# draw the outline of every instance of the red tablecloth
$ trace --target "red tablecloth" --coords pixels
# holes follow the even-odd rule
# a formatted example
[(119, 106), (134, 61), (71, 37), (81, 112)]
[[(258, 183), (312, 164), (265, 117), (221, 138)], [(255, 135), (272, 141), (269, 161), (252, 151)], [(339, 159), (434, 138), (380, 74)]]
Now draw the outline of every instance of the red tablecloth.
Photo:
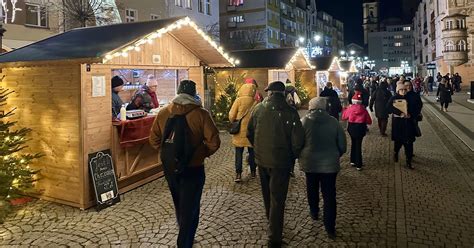
[(146, 143), (149, 137), (151, 128), (155, 118), (155, 116), (149, 116), (138, 119), (115, 122), (113, 122), (113, 126), (117, 126), (119, 134), (120, 144), (121, 148), (127, 148)]

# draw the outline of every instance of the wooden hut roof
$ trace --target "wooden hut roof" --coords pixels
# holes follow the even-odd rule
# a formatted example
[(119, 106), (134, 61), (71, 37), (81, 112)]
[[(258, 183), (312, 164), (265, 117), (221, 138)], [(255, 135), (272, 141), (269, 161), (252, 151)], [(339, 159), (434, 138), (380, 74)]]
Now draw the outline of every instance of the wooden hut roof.
[(244, 50), (234, 51), (230, 53), (231, 57), (238, 59), (239, 61), (238, 65), (235, 66), (238, 68), (271, 68), (284, 69), (288, 66), (292, 66), (296, 69), (311, 69), (311, 65), (309, 61), (305, 57), (303, 52), (297, 48), (276, 48), (272, 49), (264, 49)]
[(351, 60), (339, 60), (339, 65), (342, 71), (348, 72), (351, 73), (357, 73), (358, 71), (355, 65), (355, 61)]
[(315, 66), (317, 71), (340, 71), (341, 69), (339, 66), (337, 57), (329, 56), (326, 56), (322, 57), (311, 58), (311, 63)]
[(4, 54), (0, 56), (0, 63), (17, 62), (51, 61), (58, 60), (90, 59), (92, 58), (105, 59), (106, 56), (113, 57), (111, 53), (115, 54), (130, 50), (135, 46), (145, 44), (147, 39), (159, 38), (162, 34), (167, 33), (174, 37), (178, 42), (182, 44), (206, 64), (210, 66), (218, 66), (222, 67), (233, 66), (234, 60), (227, 55), (214, 41), (201, 30), (187, 17), (176, 17), (167, 19), (142, 22), (136, 22), (74, 29), (48, 38), (31, 44)]

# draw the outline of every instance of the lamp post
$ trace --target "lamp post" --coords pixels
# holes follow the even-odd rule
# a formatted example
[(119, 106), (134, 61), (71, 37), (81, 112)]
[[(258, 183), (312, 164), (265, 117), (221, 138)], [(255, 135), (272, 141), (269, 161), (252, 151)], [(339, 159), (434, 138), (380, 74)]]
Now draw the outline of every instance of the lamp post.
[[(307, 48), (308, 57), (312, 57), (312, 44), (311, 40), (313, 39), (305, 39), (304, 37), (300, 36), (298, 39), (298, 40), (300, 44), (304, 44), (305, 40), (307, 40), (306, 46)], [(316, 45), (317, 45), (320, 40), (321, 40), (321, 36), (319, 35), (315, 35), (313, 38)]]

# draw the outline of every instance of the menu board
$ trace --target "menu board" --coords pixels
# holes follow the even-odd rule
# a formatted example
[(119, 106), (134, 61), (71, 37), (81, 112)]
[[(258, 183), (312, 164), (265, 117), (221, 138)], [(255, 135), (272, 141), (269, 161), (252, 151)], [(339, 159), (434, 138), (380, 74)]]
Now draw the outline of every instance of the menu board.
[(116, 178), (110, 150), (105, 150), (94, 153), (88, 155), (90, 174), (91, 175), (95, 193), (97, 205), (96, 208), (98, 211), (115, 204), (121, 201), (119, 196), (117, 182)]

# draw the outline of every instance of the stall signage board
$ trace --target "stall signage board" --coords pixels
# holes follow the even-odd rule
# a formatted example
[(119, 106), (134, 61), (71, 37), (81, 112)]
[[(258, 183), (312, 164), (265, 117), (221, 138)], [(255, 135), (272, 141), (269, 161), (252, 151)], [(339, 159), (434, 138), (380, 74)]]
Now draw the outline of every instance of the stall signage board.
[(113, 205), (121, 201), (119, 196), (117, 182), (116, 178), (110, 150), (107, 150), (100, 151), (88, 155), (89, 167), (91, 175), (95, 193), (97, 205), (96, 208), (99, 211), (105, 208)]

